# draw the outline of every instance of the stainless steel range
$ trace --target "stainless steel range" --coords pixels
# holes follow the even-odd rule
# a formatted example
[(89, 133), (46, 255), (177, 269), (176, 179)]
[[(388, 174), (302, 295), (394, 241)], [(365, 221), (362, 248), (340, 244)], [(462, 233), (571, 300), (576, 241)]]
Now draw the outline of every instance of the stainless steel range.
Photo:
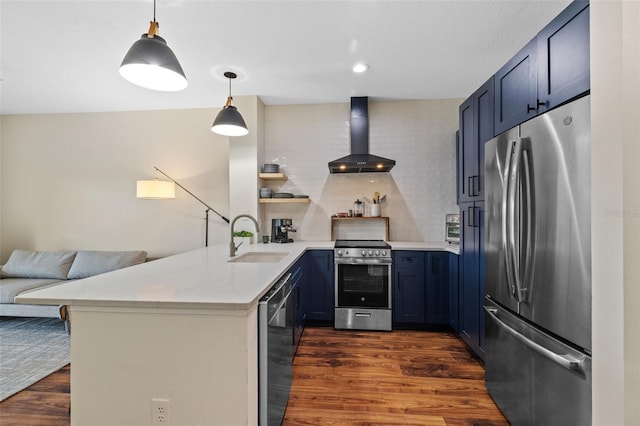
[(391, 297), (392, 275), (391, 268), (392, 264), (391, 245), (381, 240), (336, 240), (334, 247), (335, 271), (335, 320), (334, 325), (336, 329), (382, 330), (388, 331), (392, 330), (392, 301)]

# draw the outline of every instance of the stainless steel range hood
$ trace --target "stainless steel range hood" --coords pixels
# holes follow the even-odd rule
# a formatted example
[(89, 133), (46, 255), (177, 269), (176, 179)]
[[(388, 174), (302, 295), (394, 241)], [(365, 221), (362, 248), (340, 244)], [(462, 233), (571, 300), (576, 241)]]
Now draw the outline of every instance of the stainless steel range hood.
[(395, 164), (396, 161), (370, 154), (369, 153), (369, 128), (368, 105), (368, 97), (352, 97), (351, 102), (350, 125), (350, 134), (351, 154), (328, 163), (330, 173), (357, 173), (388, 172)]

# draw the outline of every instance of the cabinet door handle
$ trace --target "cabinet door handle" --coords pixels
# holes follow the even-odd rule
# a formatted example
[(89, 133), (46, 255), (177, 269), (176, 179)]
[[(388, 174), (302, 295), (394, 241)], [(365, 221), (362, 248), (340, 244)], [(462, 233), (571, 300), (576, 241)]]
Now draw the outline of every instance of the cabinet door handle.
[(538, 107), (545, 106), (546, 104), (546, 102), (541, 102), (538, 98), (536, 101), (536, 105), (532, 107), (527, 102), (527, 113), (531, 112), (532, 111), (536, 111), (540, 108)]
[(475, 195), (473, 193), (473, 184), (472, 180), (473, 178), (474, 177), (470, 176), (468, 178), (468, 184), (467, 195), (471, 196)]

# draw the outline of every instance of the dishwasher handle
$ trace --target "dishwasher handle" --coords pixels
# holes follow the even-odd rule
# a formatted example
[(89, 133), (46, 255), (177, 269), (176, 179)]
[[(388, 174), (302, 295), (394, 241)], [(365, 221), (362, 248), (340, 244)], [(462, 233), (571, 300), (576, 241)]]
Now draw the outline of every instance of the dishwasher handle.
[(282, 289), (285, 285), (290, 284), (291, 279), (292, 275), (291, 273), (287, 273), (281, 280), (274, 285), (260, 301), (260, 303), (269, 303), (274, 297), (278, 296), (278, 294)]

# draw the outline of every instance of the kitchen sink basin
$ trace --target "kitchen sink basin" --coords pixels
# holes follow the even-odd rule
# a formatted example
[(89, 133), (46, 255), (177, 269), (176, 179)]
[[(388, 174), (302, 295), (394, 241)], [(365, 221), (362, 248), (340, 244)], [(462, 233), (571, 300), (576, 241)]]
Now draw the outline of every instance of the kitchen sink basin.
[(287, 252), (248, 252), (241, 255), (234, 257), (227, 262), (242, 263), (274, 263), (278, 262), (284, 258), (290, 253)]

